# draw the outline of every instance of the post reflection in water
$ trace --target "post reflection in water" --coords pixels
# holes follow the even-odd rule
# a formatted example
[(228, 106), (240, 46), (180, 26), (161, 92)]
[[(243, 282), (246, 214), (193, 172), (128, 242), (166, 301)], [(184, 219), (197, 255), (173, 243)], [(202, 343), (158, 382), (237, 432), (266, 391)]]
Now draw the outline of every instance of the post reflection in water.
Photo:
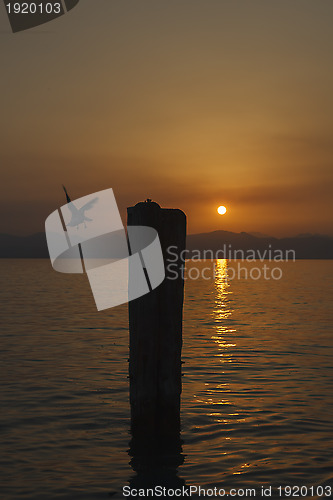
[(130, 443), (129, 455), (132, 457), (129, 463), (135, 473), (129, 480), (130, 487), (136, 489), (145, 488), (153, 488), (156, 486), (161, 486), (169, 489), (177, 489), (185, 486), (185, 481), (178, 476), (178, 467), (184, 463), (184, 456), (182, 452), (182, 442), (179, 435), (168, 441), (155, 439), (151, 440), (147, 439), (143, 436), (139, 437), (133, 436)]

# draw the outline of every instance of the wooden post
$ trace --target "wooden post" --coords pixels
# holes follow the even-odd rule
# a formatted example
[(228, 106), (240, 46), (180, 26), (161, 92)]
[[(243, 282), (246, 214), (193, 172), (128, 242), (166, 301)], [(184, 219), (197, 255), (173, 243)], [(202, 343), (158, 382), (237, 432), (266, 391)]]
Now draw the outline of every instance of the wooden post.
[[(130, 354), (129, 361), (130, 395), (132, 436), (136, 441), (144, 439), (146, 447), (149, 440), (158, 443), (174, 439), (179, 441), (180, 425), (181, 366), (182, 330), (182, 317), (184, 286), (181, 252), (185, 249), (186, 231), (186, 215), (179, 209), (163, 209), (156, 203), (147, 200), (127, 209), (128, 213), (128, 226), (142, 225), (155, 228), (159, 234), (164, 260), (166, 276), (162, 284), (147, 294), (129, 303)], [(170, 255), (170, 246), (173, 253)]]

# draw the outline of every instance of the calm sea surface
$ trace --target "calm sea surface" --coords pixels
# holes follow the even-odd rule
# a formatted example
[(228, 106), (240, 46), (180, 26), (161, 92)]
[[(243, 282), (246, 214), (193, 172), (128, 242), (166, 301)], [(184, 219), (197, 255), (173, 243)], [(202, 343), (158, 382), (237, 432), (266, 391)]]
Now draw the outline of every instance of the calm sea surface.
[[(276, 487), (285, 485), (326, 486), (332, 484), (333, 473), (332, 308), (332, 261), (303, 261), (282, 263), (283, 276), (280, 280), (250, 279), (241, 278), (227, 282), (222, 278), (227, 261), (216, 261), (216, 277), (210, 269), (203, 278), (187, 280), (184, 310), (182, 419), (183, 463), (178, 469), (178, 477), (187, 485), (224, 488), (256, 488), (256, 496), (260, 498), (261, 485), (273, 487), (272, 497), (277, 496)], [(128, 349), (128, 328), (127, 305), (97, 313), (86, 276), (55, 273), (46, 260), (1, 260), (1, 314), (2, 322), (0, 362), (1, 377), (0, 394), (0, 499), (93, 499), (122, 498), (122, 487), (135, 480), (136, 472), (131, 468), (129, 452)], [(201, 271), (212, 263), (191, 263)], [(256, 264), (241, 264), (250, 271)], [(309, 494), (305, 498), (318, 498)]]

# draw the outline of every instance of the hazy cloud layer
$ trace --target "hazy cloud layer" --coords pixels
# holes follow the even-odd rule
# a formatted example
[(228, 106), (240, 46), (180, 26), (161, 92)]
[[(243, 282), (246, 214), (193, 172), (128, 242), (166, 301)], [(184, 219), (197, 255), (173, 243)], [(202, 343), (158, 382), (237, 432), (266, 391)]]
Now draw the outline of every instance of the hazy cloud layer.
[[(196, 232), (223, 228), (236, 231), (259, 231), (278, 235), (302, 232), (331, 232), (333, 141), (332, 61), (333, 37), (331, 26), (333, 3), (304, 0), (284, 2), (241, 1), (237, 2), (182, 0), (163, 2), (148, 0), (121, 2), (99, 1), (97, 6), (83, 0), (71, 13), (43, 27), (13, 35), (6, 24), (5, 16), (1, 17), (1, 66), (3, 70), (0, 85), (2, 100), (0, 131), (1, 141), (0, 160), (3, 171), (1, 204), (7, 216), (2, 218), (0, 231), (15, 233), (42, 230), (46, 215), (65, 202), (60, 184), (65, 183), (73, 198), (110, 187), (114, 189), (123, 217), (127, 206), (150, 196), (162, 205), (182, 208), (189, 216), (189, 231)], [(215, 212), (219, 203), (228, 206), (227, 215), (220, 217)]]

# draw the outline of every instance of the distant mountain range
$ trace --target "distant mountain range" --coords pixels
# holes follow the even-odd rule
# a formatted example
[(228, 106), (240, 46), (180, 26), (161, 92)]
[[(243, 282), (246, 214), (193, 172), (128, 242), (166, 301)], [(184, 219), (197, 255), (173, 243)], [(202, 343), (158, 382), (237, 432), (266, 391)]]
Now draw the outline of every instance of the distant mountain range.
[(29, 236), (17, 236), (6, 234), (0, 234), (0, 258), (45, 258), (49, 256), (47, 246), (45, 233), (37, 233)]
[[(296, 259), (333, 259), (333, 238), (329, 236), (308, 234), (285, 238), (276, 238), (264, 235), (257, 235), (244, 232), (236, 233), (220, 230), (207, 233), (187, 235), (187, 258), (234, 258), (251, 257), (264, 259), (287, 255), (290, 261), (293, 255), (291, 251), (294, 251)], [(27, 236), (16, 236), (5, 234), (0, 234), (0, 258), (48, 258), (48, 252), (45, 233), (39, 233)]]
[(206, 259), (210, 256), (208, 250), (212, 251), (215, 258), (258, 258), (263, 260), (268, 258), (284, 260), (288, 256), (288, 260), (292, 260), (294, 254), (296, 259), (333, 259), (333, 237), (322, 235), (300, 235), (292, 237), (282, 238), (276, 238), (264, 235), (257, 235), (244, 232), (236, 233), (221, 230), (213, 232), (190, 235), (187, 238), (187, 245), (189, 256), (196, 257), (197, 250), (200, 251), (200, 257), (205, 258), (204, 252), (206, 249)]

